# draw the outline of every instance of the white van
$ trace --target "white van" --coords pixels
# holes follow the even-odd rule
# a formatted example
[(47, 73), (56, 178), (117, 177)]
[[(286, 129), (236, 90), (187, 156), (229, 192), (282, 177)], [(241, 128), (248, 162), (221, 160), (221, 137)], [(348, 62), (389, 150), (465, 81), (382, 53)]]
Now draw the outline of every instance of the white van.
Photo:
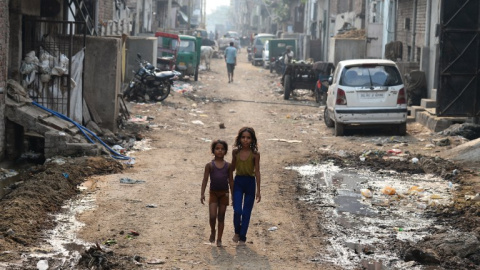
[(357, 59), (351, 60), (340, 61), (336, 67), (328, 89), (326, 106), (324, 112), (324, 118), (325, 124), (329, 127), (335, 127), (335, 136), (342, 136), (344, 133), (344, 129), (350, 126), (373, 125), (395, 125), (397, 129), (397, 133), (402, 136), (406, 134), (407, 108), (407, 100), (406, 91), (399, 71), (396, 65), (393, 61), (380, 59)]

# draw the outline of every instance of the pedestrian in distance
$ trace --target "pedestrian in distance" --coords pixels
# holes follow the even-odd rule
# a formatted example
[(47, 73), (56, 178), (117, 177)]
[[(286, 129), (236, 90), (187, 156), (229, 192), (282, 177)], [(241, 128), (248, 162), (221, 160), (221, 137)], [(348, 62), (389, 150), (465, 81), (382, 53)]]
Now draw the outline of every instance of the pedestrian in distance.
[(218, 218), (218, 231), (216, 244), (218, 247), (222, 246), (222, 237), (224, 229), (224, 223), (226, 210), (229, 203), (229, 193), (233, 195), (233, 178), (231, 178), (230, 168), (231, 164), (224, 160), (224, 158), (228, 150), (228, 144), (222, 140), (214, 140), (211, 145), (211, 151), (214, 156), (213, 160), (205, 165), (204, 175), (201, 190), (201, 203), (204, 204), (205, 198), (205, 192), (208, 180), (210, 177), (209, 212), (209, 221), (211, 232), (209, 239), (210, 243), (215, 243), (216, 223)]
[(256, 198), (258, 204), (261, 200), (260, 185), (261, 181), (260, 168), (260, 154), (258, 148), (257, 140), (254, 129), (250, 127), (242, 127), (239, 131), (234, 143), (234, 149), (232, 152), (232, 163), (230, 167), (230, 178), (233, 178), (233, 172), (236, 171), (236, 173), (233, 184), (233, 194), (234, 226), (235, 234), (232, 240), (240, 245), (246, 245), (246, 236), (254, 203)]
[(228, 83), (234, 82), (233, 81), (234, 73), (234, 69), (236, 65), (237, 51), (237, 50), (234, 46), (234, 42), (230, 42), (228, 47), (225, 50), (224, 54), (227, 67), (228, 79)]
[(291, 50), (291, 46), (287, 46), (286, 49), (286, 50), (283, 55), (284, 56), (283, 63), (283, 73), (284, 75), (287, 65), (291, 63), (293, 59), (294, 55), (293, 51)]

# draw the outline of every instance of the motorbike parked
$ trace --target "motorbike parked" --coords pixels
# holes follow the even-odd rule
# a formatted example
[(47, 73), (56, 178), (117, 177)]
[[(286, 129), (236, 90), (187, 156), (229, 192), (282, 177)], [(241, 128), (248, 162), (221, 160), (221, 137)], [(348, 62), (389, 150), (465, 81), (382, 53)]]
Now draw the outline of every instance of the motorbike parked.
[(247, 61), (250, 62), (252, 61), (253, 57), (252, 47), (250, 46), (248, 46), (247, 49)]
[(123, 93), (123, 95), (127, 100), (143, 102), (147, 101), (146, 97), (151, 101), (156, 102), (161, 101), (167, 98), (171, 90), (171, 86), (174, 84), (174, 80), (178, 79), (181, 73), (176, 71), (162, 71), (143, 59), (140, 54), (137, 54), (137, 58), (136, 60), (139, 66), (138, 70), (134, 71), (134, 76)]
[(283, 74), (285, 65), (284, 62), (284, 58), (283, 56), (279, 56), (277, 57), (272, 57), (270, 63), (270, 73), (273, 73), (274, 69), (275, 70), (277, 74)]

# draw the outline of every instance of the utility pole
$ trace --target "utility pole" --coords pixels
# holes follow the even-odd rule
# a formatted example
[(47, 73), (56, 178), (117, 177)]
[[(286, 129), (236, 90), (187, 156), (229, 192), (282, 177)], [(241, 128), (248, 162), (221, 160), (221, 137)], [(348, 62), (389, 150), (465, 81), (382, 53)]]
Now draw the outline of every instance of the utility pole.
[(172, 0), (168, 0), (167, 10), (166, 23), (163, 25), (168, 29), (172, 29), (172, 19), (171, 15), (172, 9)]
[[(192, 8), (191, 3), (192, 5), (192, 0), (188, 0), (188, 21), (187, 30), (189, 30), (191, 29), (191, 15), (192, 11), (191, 10)], [(191, 31), (187, 31), (189, 32)]]

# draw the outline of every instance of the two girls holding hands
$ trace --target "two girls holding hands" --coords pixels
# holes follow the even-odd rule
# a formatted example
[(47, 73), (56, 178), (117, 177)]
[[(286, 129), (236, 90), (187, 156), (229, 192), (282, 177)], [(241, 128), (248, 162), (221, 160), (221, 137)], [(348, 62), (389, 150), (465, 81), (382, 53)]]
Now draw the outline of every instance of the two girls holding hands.
[[(223, 232), (225, 212), (228, 205), (228, 188), (230, 188), (234, 212), (234, 226), (235, 234), (232, 240), (240, 245), (245, 245), (246, 241), (246, 236), (253, 207), (256, 198), (257, 202), (261, 201), (260, 185), (261, 181), (260, 168), (260, 155), (258, 148), (257, 140), (254, 129), (250, 127), (244, 127), (239, 130), (234, 143), (234, 149), (232, 152), (232, 160), (231, 164), (223, 160), (228, 148), (226, 142), (219, 140), (213, 142), (211, 147), (216, 159), (206, 164), (201, 193), (201, 202), (204, 203), (205, 199), (205, 191), (209, 175), (211, 179), (209, 205), (211, 234), (209, 239), (212, 244), (215, 240), (215, 226), (216, 220), (218, 217), (218, 227), (217, 246), (221, 246), (221, 240)], [(233, 175), (233, 171), (237, 171), (234, 179)], [(224, 174), (227, 169), (227, 175)]]

